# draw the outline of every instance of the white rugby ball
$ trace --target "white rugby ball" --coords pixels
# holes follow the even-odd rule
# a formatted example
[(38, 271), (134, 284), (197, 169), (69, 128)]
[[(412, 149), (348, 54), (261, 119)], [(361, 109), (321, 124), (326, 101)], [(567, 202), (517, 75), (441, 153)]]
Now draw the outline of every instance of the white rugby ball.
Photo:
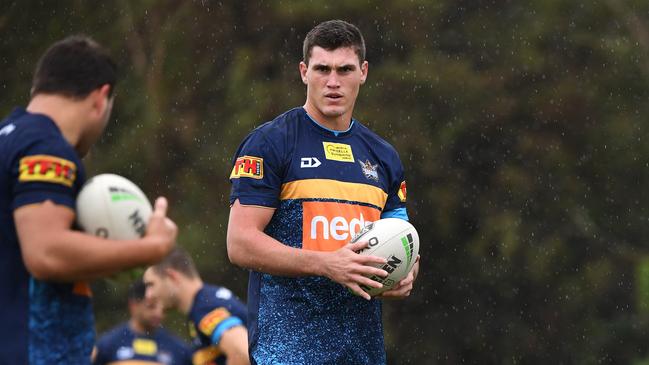
[(141, 238), (146, 230), (146, 225), (152, 213), (152, 205), (140, 188), (129, 180), (121, 176), (113, 174), (100, 174), (88, 180), (81, 190), (77, 197), (76, 206), (77, 220), (78, 226), (87, 233), (106, 238), (120, 240)]
[(368, 224), (352, 239), (352, 243), (363, 241), (368, 241), (368, 247), (358, 252), (361, 254), (382, 257), (387, 259), (387, 263), (383, 265), (377, 265), (375, 266), (388, 272), (388, 276), (384, 278), (373, 276), (369, 277), (373, 280), (383, 284), (383, 288), (375, 288), (361, 285), (361, 288), (372, 296), (374, 296), (390, 289), (400, 281), (405, 278), (412, 268), (419, 253), (419, 237), (417, 232), (413, 225), (403, 219), (395, 218), (384, 218)]

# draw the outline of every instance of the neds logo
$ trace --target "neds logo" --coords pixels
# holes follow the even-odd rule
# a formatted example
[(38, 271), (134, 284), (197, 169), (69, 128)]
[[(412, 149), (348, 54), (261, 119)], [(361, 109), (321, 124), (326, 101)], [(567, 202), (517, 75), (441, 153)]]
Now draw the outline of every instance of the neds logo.
[(380, 218), (380, 212), (378, 209), (362, 206), (342, 203), (328, 202), (316, 202), (303, 202), (303, 248), (306, 249), (322, 251), (333, 251), (343, 246), (349, 242), (357, 232), (361, 231), (365, 227), (366, 223), (375, 221)]

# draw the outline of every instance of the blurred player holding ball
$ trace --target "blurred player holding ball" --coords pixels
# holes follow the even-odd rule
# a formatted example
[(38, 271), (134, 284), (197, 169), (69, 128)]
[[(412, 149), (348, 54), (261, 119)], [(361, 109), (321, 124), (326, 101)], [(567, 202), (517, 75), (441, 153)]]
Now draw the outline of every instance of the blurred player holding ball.
[(27, 108), (16, 108), (0, 125), (0, 309), (0, 339), (0, 364), (88, 364), (94, 341), (94, 322), (88, 280), (110, 275), (120, 271), (157, 262), (173, 248), (177, 231), (175, 224), (166, 217), (167, 201), (163, 197), (156, 200), (144, 237), (130, 240), (109, 240), (73, 230), (76, 197), (85, 179), (81, 159), (101, 135), (109, 119), (113, 103), (113, 90), (117, 79), (115, 63), (103, 48), (90, 38), (83, 36), (73, 36), (53, 44), (41, 58), (34, 74), (30, 101)]

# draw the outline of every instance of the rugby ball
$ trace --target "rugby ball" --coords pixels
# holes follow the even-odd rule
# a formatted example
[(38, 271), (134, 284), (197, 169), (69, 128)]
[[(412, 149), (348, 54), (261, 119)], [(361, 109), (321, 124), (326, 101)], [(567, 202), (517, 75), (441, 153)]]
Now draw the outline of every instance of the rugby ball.
[(78, 194), (76, 204), (77, 222), (80, 228), (87, 233), (110, 239), (123, 240), (140, 238), (145, 234), (146, 226), (152, 212), (152, 205), (140, 188), (129, 180), (121, 176), (113, 174), (100, 174), (87, 181)]
[(352, 243), (364, 241), (368, 241), (368, 247), (358, 252), (362, 255), (368, 255), (382, 257), (387, 260), (387, 264), (375, 266), (388, 272), (388, 276), (384, 278), (376, 276), (370, 276), (372, 280), (379, 282), (383, 284), (383, 288), (374, 288), (366, 286), (361, 286), (362, 289), (372, 296), (374, 296), (390, 289), (407, 276), (411, 270), (419, 253), (419, 236), (414, 226), (407, 221), (397, 218), (384, 218), (368, 224), (352, 239)]

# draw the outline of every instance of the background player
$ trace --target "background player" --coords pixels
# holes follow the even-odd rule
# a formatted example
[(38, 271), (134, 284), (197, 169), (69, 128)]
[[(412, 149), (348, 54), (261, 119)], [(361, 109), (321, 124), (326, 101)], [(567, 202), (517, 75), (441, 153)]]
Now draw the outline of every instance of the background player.
[(131, 284), (128, 293), (128, 309), (130, 316), (129, 321), (121, 324), (108, 331), (97, 342), (96, 350), (93, 354), (93, 365), (100, 365), (111, 364), (115, 365), (132, 363), (136, 361), (140, 364), (191, 365), (191, 350), (187, 345), (161, 327), (164, 316), (162, 304), (158, 301), (151, 299), (145, 299), (145, 284), (139, 279)]
[(160, 300), (165, 308), (174, 308), (186, 315), (189, 321), (190, 334), (196, 347), (193, 360), (194, 364), (215, 364), (224, 365), (227, 361), (227, 365), (243, 365), (248, 364), (248, 338), (245, 326), (247, 315), (245, 305), (226, 288), (203, 283), (190, 256), (183, 249), (177, 248), (158, 264), (149, 268), (145, 271), (144, 278), (147, 298)]
[(73, 230), (76, 196), (85, 179), (83, 166), (80, 160), (99, 137), (107, 124), (113, 104), (113, 91), (116, 80), (116, 66), (106, 51), (90, 38), (75, 35), (53, 44), (40, 59), (34, 75), (30, 102), (26, 109), (16, 108), (0, 125), (0, 309), (0, 364), (79, 364), (88, 362), (94, 341), (94, 323), (87, 280), (158, 261), (173, 247), (177, 229), (174, 223), (166, 217), (167, 201), (163, 198), (158, 199), (144, 238), (127, 241), (110, 241)]
[[(361, 290), (360, 285), (380, 287), (379, 283), (365, 277), (373, 275), (386, 276), (387, 272), (367, 265), (386, 262), (381, 258), (356, 254), (366, 243), (348, 244), (351, 236), (367, 222), (387, 217), (407, 218), (403, 169), (397, 153), (390, 145), (352, 117), (353, 109), (360, 88), (368, 74), (364, 40), (358, 28), (347, 22), (336, 20), (319, 24), (307, 34), (303, 47), (303, 61), (299, 66), (301, 78), (308, 87), (305, 106), (290, 110), (253, 131), (242, 143), (236, 153), (232, 174), (231, 209), (227, 240), (229, 257), (233, 263), (251, 269), (248, 298), (249, 311), (250, 354), (252, 363), (312, 364), (317, 363), (375, 364), (385, 363), (380, 303)], [(383, 297), (404, 297), (409, 295), (419, 268), (417, 261), (411, 273)]]

